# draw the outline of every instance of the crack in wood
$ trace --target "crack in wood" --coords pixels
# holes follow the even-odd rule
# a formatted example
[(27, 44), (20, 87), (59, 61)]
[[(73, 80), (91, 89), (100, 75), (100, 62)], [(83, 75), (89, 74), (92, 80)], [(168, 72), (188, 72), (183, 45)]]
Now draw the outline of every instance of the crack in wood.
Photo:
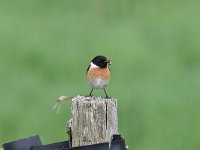
[(106, 120), (106, 129), (107, 131), (108, 120), (107, 122), (108, 115), (107, 108), (108, 110), (107, 106), (107, 102), (105, 102), (106, 106), (106, 116), (105, 114)]

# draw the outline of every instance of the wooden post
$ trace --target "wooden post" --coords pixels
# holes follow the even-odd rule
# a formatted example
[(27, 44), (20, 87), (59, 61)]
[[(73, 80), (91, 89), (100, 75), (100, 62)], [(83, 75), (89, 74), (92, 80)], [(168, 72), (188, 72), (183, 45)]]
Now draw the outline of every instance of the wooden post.
[(108, 99), (100, 97), (92, 97), (78, 96), (72, 98), (72, 118), (70, 119), (71, 141), (72, 147), (76, 147), (86, 145), (96, 144), (97, 143), (110, 142), (113, 134), (118, 134), (118, 127), (117, 106), (117, 99), (113, 98)]

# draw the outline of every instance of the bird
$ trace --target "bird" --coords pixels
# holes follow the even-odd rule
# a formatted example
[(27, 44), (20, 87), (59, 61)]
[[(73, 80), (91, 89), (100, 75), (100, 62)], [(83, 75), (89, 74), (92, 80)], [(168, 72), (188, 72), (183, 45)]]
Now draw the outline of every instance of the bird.
[(102, 55), (97, 55), (99, 56), (94, 57), (90, 63), (87, 69), (87, 77), (88, 83), (91, 87), (91, 93), (90, 91), (89, 96), (92, 96), (92, 93), (94, 89), (100, 90), (98, 89), (103, 89), (106, 96), (106, 98), (110, 98), (109, 97), (107, 93), (105, 88), (106, 88), (109, 82), (111, 76), (110, 73), (109, 65), (111, 65), (111, 60), (106, 58), (106, 57)]

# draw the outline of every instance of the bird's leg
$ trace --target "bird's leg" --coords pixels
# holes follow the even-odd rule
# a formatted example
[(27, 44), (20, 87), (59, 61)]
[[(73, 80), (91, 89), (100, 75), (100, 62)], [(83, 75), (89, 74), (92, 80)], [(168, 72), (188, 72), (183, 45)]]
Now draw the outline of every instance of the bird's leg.
[(106, 95), (106, 98), (110, 98), (106, 92), (105, 88), (104, 87), (104, 91)]
[(93, 88), (92, 89), (89, 95), (90, 96), (92, 96)]

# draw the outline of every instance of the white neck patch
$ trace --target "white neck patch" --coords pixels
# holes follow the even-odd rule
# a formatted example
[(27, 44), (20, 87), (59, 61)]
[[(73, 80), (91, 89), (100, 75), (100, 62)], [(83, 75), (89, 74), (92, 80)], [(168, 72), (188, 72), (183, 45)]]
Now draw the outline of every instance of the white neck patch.
[(92, 68), (100, 68), (92, 62), (90, 64), (91, 69)]

